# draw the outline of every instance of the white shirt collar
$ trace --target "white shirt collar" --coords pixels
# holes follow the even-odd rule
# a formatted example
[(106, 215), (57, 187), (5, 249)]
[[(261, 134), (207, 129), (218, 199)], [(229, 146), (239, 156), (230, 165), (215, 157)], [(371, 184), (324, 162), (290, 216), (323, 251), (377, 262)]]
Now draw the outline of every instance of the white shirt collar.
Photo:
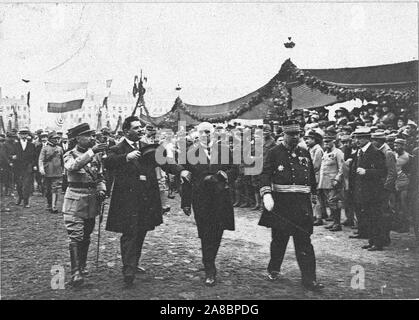
[(126, 137), (124, 137), (125, 139), (128, 143), (129, 144), (134, 148), (136, 148), (136, 143), (133, 141), (132, 141)]
[(365, 153), (371, 144), (371, 142), (369, 142), (360, 149)]

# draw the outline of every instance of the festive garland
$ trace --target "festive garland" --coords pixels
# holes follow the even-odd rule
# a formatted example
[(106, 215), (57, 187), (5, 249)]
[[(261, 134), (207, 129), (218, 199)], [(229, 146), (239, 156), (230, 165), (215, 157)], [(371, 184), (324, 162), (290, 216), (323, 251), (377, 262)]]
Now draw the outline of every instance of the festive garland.
[(333, 85), (321, 80), (316, 77), (311, 75), (308, 71), (304, 71), (298, 68), (288, 59), (283, 64), (279, 73), (280, 76), (286, 76), (285, 81), (289, 79), (296, 79), (300, 84), (304, 84), (312, 89), (316, 89), (325, 94), (337, 96), (339, 101), (349, 101), (357, 98), (361, 100), (372, 101), (376, 101), (382, 105), (388, 104), (397, 107), (405, 106), (410, 107), (418, 100), (417, 91), (417, 87), (407, 88), (402, 90), (382, 89), (370, 89), (360, 88), (354, 89), (342, 87), (337, 85)]
[(257, 92), (257, 94), (248, 101), (242, 103), (234, 110), (229, 111), (222, 115), (215, 116), (207, 115), (192, 111), (185, 105), (179, 97), (175, 101), (174, 105), (172, 108), (171, 113), (180, 110), (193, 119), (202, 122), (204, 121), (214, 123), (225, 122), (237, 118), (244, 113), (252, 109), (261, 103), (266, 103), (268, 106), (268, 113), (270, 118), (274, 118), (278, 117), (285, 112), (289, 105), (289, 100), (290, 98), (288, 90), (285, 83), (276, 79), (272, 79), (267, 85)]
[(229, 111), (222, 115), (212, 116), (199, 113), (191, 110), (182, 101), (178, 96), (170, 112), (165, 115), (161, 121), (157, 124), (153, 122), (146, 109), (147, 116), (153, 124), (159, 127), (174, 127), (177, 122), (177, 113), (182, 111), (193, 119), (202, 122), (204, 121), (214, 123), (229, 121), (238, 117), (261, 103), (266, 103), (268, 107), (266, 118), (270, 120), (275, 120), (279, 119), (285, 115), (287, 109), (291, 109), (291, 104), (292, 98), (289, 92), (286, 84), (290, 81), (297, 81), (301, 84), (305, 84), (312, 89), (318, 90), (324, 94), (336, 96), (339, 102), (349, 101), (357, 98), (361, 100), (372, 101), (376, 101), (382, 105), (386, 104), (397, 107), (413, 107), (418, 100), (417, 87), (407, 88), (402, 90), (382, 89), (368, 89), (362, 88), (352, 89), (330, 84), (313, 76), (307, 71), (299, 69), (288, 58), (283, 64), (279, 72), (271, 79), (269, 83), (258, 91), (257, 94), (248, 101), (242, 103), (234, 110)]

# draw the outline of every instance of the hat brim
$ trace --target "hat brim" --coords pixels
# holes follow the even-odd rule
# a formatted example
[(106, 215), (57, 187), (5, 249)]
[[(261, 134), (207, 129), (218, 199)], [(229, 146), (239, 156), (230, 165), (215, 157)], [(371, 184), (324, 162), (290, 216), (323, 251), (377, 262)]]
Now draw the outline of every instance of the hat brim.
[(78, 136), (84, 135), (91, 134), (96, 132), (96, 130), (92, 129), (91, 130), (87, 130), (79, 133), (75, 136), (77, 137)]

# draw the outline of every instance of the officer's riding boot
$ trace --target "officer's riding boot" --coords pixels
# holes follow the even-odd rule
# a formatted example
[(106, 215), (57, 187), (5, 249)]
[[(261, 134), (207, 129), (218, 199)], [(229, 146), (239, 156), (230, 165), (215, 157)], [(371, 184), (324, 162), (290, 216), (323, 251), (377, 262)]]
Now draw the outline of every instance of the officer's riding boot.
[(240, 190), (237, 186), (234, 191), (235, 193), (235, 201), (233, 205), (235, 207), (239, 207), (242, 203), (241, 199), (242, 199)]
[(260, 210), (261, 206), (261, 197), (259, 193), (257, 192), (255, 192), (255, 202), (256, 200), (255, 206), (251, 209), (254, 210)]
[(84, 241), (80, 243), (79, 260), (79, 269), (82, 275), (85, 276), (89, 274), (88, 269), (87, 271), (86, 265), (88, 253), (89, 245), (90, 245), (90, 241)]
[(58, 213), (57, 206), (58, 195), (56, 193), (52, 193), (51, 196), (51, 212), (54, 213)]
[(80, 253), (79, 251), (80, 247), (79, 248), (79, 243), (70, 243), (69, 248), (70, 252), (71, 268), (71, 280), (70, 284), (75, 287), (77, 287), (83, 284), (84, 280), (82, 275), (80, 271), (79, 257)]
[(337, 208), (339, 209), (332, 209), (332, 216), (334, 220), (333, 225), (329, 230), (334, 232), (338, 231), (342, 231), (341, 220), (341, 209)]
[(243, 203), (238, 207), (243, 208), (250, 207), (251, 205), (250, 206), (249, 196), (249, 192), (247, 184), (244, 184), (242, 192)]

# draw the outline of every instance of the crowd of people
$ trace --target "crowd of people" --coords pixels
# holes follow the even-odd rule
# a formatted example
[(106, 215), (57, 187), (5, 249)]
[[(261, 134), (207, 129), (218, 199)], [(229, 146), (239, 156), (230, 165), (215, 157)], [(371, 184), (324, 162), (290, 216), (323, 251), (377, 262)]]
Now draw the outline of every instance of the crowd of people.
[[(370, 104), (350, 111), (339, 107), (332, 120), (326, 109), (308, 110), (293, 110), (284, 121), (265, 121), (263, 125), (219, 124), (200, 123), (196, 126), (188, 126), (175, 133), (160, 129), (135, 117), (127, 118), (121, 131), (112, 132), (108, 127), (96, 132), (84, 123), (67, 132), (37, 130), (34, 134), (27, 127), (0, 135), (0, 190), (2, 196), (8, 196), (17, 191), (16, 204), (29, 209), (31, 196), (36, 190), (46, 197), (46, 210), (54, 214), (59, 212), (57, 205), (60, 194), (65, 192), (62, 211), (69, 236), (73, 284), (82, 282), (94, 219), (97, 214), (96, 194), (100, 200), (111, 197), (107, 230), (122, 233), (121, 241), (124, 281), (132, 284), (135, 273), (142, 269), (138, 264), (145, 233), (162, 222), (162, 215), (171, 213), (167, 198), (173, 198), (179, 192), (182, 210), (189, 216), (193, 208), (201, 243), (207, 286), (215, 283), (215, 259), (222, 236), (222, 230), (234, 230), (233, 206), (262, 212), (261, 224), (272, 228), (271, 261), (268, 268), (269, 278), (274, 281), (278, 276), (288, 239), (270, 214), (275, 209), (286, 223), (286, 234), (294, 236), (297, 257), (303, 276), (303, 283), (313, 290), (322, 286), (315, 281), (314, 253), (308, 236), (312, 228), (324, 225), (331, 232), (339, 232), (345, 226), (354, 230), (350, 238), (365, 239), (369, 242), (361, 247), (370, 251), (379, 251), (391, 244), (390, 231), (408, 232), (411, 225), (418, 239), (418, 129), (414, 114), (402, 109), (396, 111), (387, 106)], [(240, 163), (235, 163), (229, 157), (227, 163), (205, 166), (180, 162), (182, 139), (186, 139), (187, 151), (202, 147), (202, 138), (209, 139), (204, 145), (207, 157), (211, 153), (210, 148), (220, 145), (231, 156), (237, 147), (242, 148), (248, 138), (252, 160), (263, 159), (263, 165), (257, 174), (248, 174), (246, 169), (254, 165), (242, 157)], [(163, 145), (167, 157), (173, 159), (172, 165), (143, 160), (148, 152), (154, 150)], [(214, 217), (219, 217), (216, 224), (208, 220), (208, 208), (212, 208), (214, 199), (207, 195), (208, 190), (217, 195)], [(294, 221), (289, 212), (300, 212), (310, 193), (309, 209), (305, 207), (303, 220)], [(141, 209), (141, 228), (135, 223), (129, 223), (133, 211)], [(146, 190), (138, 181), (150, 180), (150, 174), (158, 189)], [(292, 206), (287, 195), (302, 195)], [(78, 204), (84, 195), (89, 196), (83, 210)], [(2, 200), (2, 211), (10, 211), (9, 204)], [(306, 230), (303, 234), (292, 228), (296, 225)], [(257, 154), (257, 145), (262, 146), (263, 154)], [(151, 190), (160, 196), (146, 196)], [(121, 210), (127, 216), (121, 221)]]

